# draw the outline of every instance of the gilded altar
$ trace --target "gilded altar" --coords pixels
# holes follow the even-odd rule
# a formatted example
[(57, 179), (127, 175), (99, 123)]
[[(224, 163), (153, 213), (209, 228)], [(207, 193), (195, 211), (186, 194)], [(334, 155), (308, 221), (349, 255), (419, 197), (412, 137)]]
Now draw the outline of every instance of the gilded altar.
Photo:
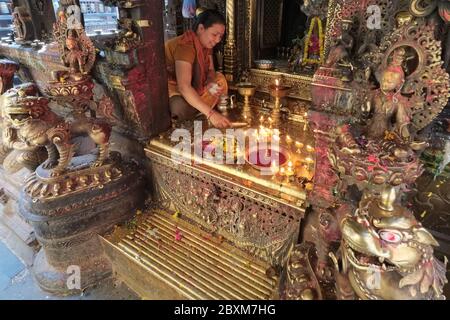
[[(282, 264), (291, 245), (298, 237), (301, 220), (304, 216), (307, 190), (310, 186), (314, 168), (313, 157), (314, 145), (310, 130), (302, 125), (289, 121), (279, 135), (282, 143), (288, 151), (289, 162), (280, 170), (287, 170), (284, 176), (263, 175), (247, 163), (236, 165), (203, 160), (201, 164), (194, 164), (201, 159), (201, 154), (188, 152), (179, 156), (192, 158), (193, 166), (188, 160), (185, 164), (173, 161), (173, 157), (178, 151), (173, 148), (177, 144), (171, 141), (172, 130), (152, 140), (145, 150), (151, 161), (158, 201), (163, 204), (167, 201), (172, 202), (173, 208), (183, 213), (186, 217), (212, 232), (216, 232), (237, 246), (276, 266)], [(229, 116), (236, 121), (244, 121), (239, 109)], [(267, 114), (255, 116), (258, 121)], [(293, 140), (289, 135), (296, 136), (299, 140)], [(295, 175), (290, 174), (289, 170), (296, 170)], [(208, 127), (206, 123), (202, 129), (206, 131)], [(192, 133), (193, 128), (188, 129)]]
[[(118, 9), (119, 30), (102, 38), (87, 34), (83, 26), (68, 28), (68, 7), (77, 1), (62, 0), (53, 20), (34, 30), (32, 21), (40, 21), (23, 2), (15, 12), (15, 39), (0, 42), (0, 76), (2, 141), (0, 152), (2, 182), (0, 192), (0, 203), (12, 205), (23, 224), (32, 229), (40, 250), (35, 259), (33, 272), (42, 289), (57, 294), (66, 294), (64, 267), (75, 264), (84, 268), (82, 290), (112, 275), (122, 280), (145, 299), (443, 299), (447, 262), (448, 222), (446, 216), (449, 152), (448, 135), (435, 133), (439, 113), (446, 113), (450, 84), (443, 60), (450, 50), (443, 54), (437, 30), (445, 21), (445, 12), (437, 2), (318, 0), (311, 1), (265, 0), (203, 0), (198, 5), (214, 6), (226, 16), (228, 33), (215, 52), (216, 67), (226, 75), (231, 95), (222, 97), (216, 109), (229, 118), (232, 127), (225, 131), (216, 130), (201, 114), (193, 121), (170, 123), (163, 51), (162, 2), (103, 0)], [(390, 13), (373, 22), (367, 9), (373, 4)], [(53, 40), (41, 38), (35, 34), (49, 31), (53, 26)], [(12, 87), (13, 76), (33, 83)], [(428, 18), (434, 11), (442, 15), (440, 22)], [(89, 151), (80, 149), (88, 139)], [(176, 9), (180, 1), (168, 1)], [(18, 176), (21, 183), (10, 183)], [(193, 22), (185, 19), (184, 28)], [(42, 7), (42, 13), (54, 8)]]

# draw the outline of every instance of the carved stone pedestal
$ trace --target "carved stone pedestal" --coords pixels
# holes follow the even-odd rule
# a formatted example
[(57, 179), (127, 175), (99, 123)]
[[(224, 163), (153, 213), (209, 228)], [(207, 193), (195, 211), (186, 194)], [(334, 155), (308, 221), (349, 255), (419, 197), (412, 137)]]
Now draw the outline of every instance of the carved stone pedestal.
[(122, 162), (119, 156), (100, 167), (92, 167), (94, 155), (86, 155), (79, 157), (74, 157), (67, 172), (57, 177), (51, 177), (48, 170), (39, 167), (27, 180), (20, 199), (20, 211), (22, 216), (30, 222), (42, 247), (34, 262), (33, 271), (37, 281), (43, 290), (56, 294), (76, 294), (111, 274), (111, 266), (104, 253), (97, 234), (103, 234), (117, 224), (133, 216), (136, 208), (142, 204), (144, 199), (143, 182), (138, 168), (133, 164)]

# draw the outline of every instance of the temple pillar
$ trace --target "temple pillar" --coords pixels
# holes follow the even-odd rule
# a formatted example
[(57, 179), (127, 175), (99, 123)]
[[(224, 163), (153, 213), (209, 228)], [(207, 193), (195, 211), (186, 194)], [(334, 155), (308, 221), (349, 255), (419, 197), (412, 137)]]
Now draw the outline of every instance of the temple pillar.
[(226, 42), (224, 48), (224, 71), (227, 81), (232, 82), (236, 82), (237, 58), (236, 44), (235, 37), (235, 10), (234, 12), (235, 7), (234, 0), (226, 0), (226, 9), (227, 31), (227, 37)]

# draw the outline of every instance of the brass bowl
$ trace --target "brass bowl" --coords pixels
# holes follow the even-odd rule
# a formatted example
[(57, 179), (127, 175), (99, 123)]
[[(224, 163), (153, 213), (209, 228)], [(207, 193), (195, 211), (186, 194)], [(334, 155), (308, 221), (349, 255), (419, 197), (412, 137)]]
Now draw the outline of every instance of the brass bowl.
[[(276, 159), (276, 163), (279, 168), (285, 167), (290, 160), (291, 156), (289, 152), (285, 147), (281, 146), (268, 146), (268, 150), (270, 150), (270, 154), (266, 160), (270, 159), (272, 152), (275, 152), (277, 156), (279, 156), (272, 160)], [(245, 156), (245, 160), (247, 164), (248, 164), (253, 168), (259, 171), (270, 170), (271, 164), (272, 162), (268, 163), (264, 165), (252, 162), (251, 155), (257, 152), (261, 152), (259, 145), (257, 146), (246, 150)]]
[(236, 85), (239, 94), (244, 97), (244, 102), (247, 106), (248, 105), (250, 101), (250, 97), (251, 97), (255, 94), (256, 90), (256, 86), (250, 83), (246, 82), (242, 83), (240, 83)]
[(237, 89), (239, 94), (245, 97), (250, 97), (254, 95), (256, 91), (256, 86), (250, 83), (244, 82), (246, 83), (238, 83), (237, 85)]
[(273, 84), (269, 86), (270, 94), (273, 97), (278, 98), (282, 98), (286, 96), (289, 92), (291, 88), (292, 87), (286, 86), (282, 86), (284, 85), (278, 86), (277, 86)]
[(274, 68), (275, 64), (276, 63), (272, 60), (265, 59), (263, 60), (255, 60), (255, 64), (258, 69), (265, 70), (270, 70)]

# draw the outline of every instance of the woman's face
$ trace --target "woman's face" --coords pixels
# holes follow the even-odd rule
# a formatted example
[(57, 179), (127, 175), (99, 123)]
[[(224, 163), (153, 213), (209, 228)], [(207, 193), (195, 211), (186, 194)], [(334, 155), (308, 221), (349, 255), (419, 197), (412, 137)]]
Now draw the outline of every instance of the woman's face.
[(225, 32), (225, 26), (219, 23), (216, 23), (209, 27), (210, 28), (205, 29), (203, 24), (198, 25), (197, 34), (202, 45), (206, 48), (211, 49), (221, 41)]

